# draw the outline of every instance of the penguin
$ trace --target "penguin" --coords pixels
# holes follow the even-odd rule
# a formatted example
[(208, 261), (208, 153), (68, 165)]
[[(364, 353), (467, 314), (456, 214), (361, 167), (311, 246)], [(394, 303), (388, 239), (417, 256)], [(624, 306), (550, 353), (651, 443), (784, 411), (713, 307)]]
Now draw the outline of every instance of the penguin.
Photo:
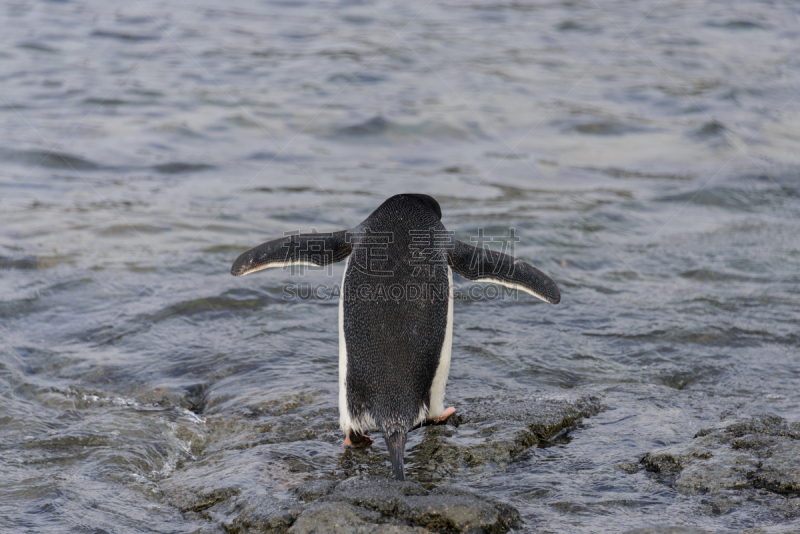
[(450, 366), (453, 326), (453, 272), (471, 281), (497, 283), (529, 294), (552, 304), (560, 302), (560, 289), (551, 278), (528, 263), (497, 251), (472, 246), (454, 239), (441, 222), (442, 213), (438, 202), (430, 196), (421, 194), (400, 194), (387, 199), (361, 223), (352, 229), (328, 233), (295, 234), (263, 243), (241, 254), (232, 265), (231, 274), (240, 276), (268, 268), (301, 265), (321, 267), (345, 260), (346, 264), (339, 296), (339, 395), (340, 428), (345, 434), (344, 446), (364, 446), (374, 441), (367, 434), (368, 429), (380, 428), (388, 450), (394, 478), (404, 480), (404, 451), (408, 431), (421, 426), (442, 423), (456, 411), (454, 407), (444, 408), (444, 394)]

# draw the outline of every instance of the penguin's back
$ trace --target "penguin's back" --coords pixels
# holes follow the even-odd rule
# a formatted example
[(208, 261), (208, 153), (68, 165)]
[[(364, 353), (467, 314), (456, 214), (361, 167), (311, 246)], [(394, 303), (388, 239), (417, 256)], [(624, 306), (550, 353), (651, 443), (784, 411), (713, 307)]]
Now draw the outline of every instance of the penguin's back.
[(410, 428), (423, 420), (430, 405), (431, 386), (437, 370), (447, 327), (449, 300), (449, 269), (443, 240), (447, 238), (438, 212), (427, 201), (408, 194), (389, 199), (362, 223), (353, 235), (353, 250), (344, 276), (342, 325), (347, 355), (347, 372), (345, 382), (348, 412), (353, 423), (374, 424), (384, 431)]

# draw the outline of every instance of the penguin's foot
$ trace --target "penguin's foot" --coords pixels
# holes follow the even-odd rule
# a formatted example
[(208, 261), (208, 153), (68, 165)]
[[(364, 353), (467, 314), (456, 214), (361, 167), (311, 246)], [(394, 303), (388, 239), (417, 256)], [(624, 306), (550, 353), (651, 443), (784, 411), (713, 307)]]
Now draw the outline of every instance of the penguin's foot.
[(450, 408), (445, 409), (441, 416), (433, 421), (433, 424), (439, 424), (443, 423), (452, 415), (456, 412), (455, 408), (451, 406)]
[(346, 436), (346, 440), (343, 444), (344, 447), (363, 447), (371, 445), (375, 441), (366, 434), (360, 434), (355, 432), (351, 430)]

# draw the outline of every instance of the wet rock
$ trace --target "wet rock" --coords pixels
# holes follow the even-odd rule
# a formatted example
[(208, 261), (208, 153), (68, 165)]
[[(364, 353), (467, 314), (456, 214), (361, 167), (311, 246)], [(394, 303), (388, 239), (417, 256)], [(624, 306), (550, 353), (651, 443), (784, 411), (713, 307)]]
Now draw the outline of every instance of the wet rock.
[(598, 121), (579, 124), (573, 126), (573, 130), (583, 134), (600, 135), (620, 135), (633, 132), (638, 130), (631, 126), (620, 122), (612, 121)]
[(376, 527), (370, 534), (429, 534), (431, 532), (421, 527), (412, 527), (400, 525), (385, 524)]
[[(333, 136), (339, 139), (358, 139), (362, 141), (370, 140), (389, 139), (400, 142), (424, 138), (439, 139), (444, 138), (467, 139), (477, 135), (482, 135), (476, 123), (466, 130), (460, 127), (451, 125), (440, 121), (424, 121), (417, 123), (409, 123), (403, 124), (390, 121), (380, 116), (376, 116), (364, 122), (339, 128), (333, 131)], [(414, 165), (422, 162), (431, 163), (435, 160), (413, 158), (402, 160), (407, 164)]]
[(325, 502), (311, 505), (287, 532), (291, 534), (430, 534), (429, 530), (419, 527), (397, 524), (379, 524), (381, 515), (377, 512), (371, 512), (343, 502)]
[(57, 169), (66, 169), (75, 171), (100, 169), (102, 166), (86, 159), (66, 153), (62, 153), (46, 150), (12, 150), (0, 148), (0, 160), (3, 160), (12, 162)]
[(627, 531), (623, 534), (709, 534), (709, 531), (708, 531), (692, 527), (668, 526), (670, 527), (651, 527), (641, 528)]
[(251, 495), (241, 495), (213, 506), (203, 513), (205, 517), (220, 524), (228, 534), (244, 534), (253, 532), (266, 533), (284, 533), (295, 521), (303, 509), (295, 503), (280, 500), (268, 495)]
[(800, 517), (800, 507), (795, 499), (786, 499), (782, 496), (800, 496), (800, 430), (800, 423), (789, 424), (780, 417), (768, 414), (759, 416), (718, 429), (702, 429), (691, 443), (671, 447), (648, 453), (640, 459), (641, 465), (663, 482), (672, 485), (682, 493), (704, 495), (702, 502), (712, 514), (727, 513), (747, 501), (748, 505), (757, 505), (764, 513), (777, 512), (787, 517)]
[(188, 500), (182, 506), (178, 506), (182, 512), (186, 512), (190, 511), (199, 513), (215, 505), (241, 493), (240, 489), (233, 487), (226, 487), (213, 490), (209, 492), (199, 494), (196, 499)]
[(162, 387), (141, 392), (136, 394), (136, 401), (144, 405), (167, 407), (181, 407), (200, 415), (205, 408), (207, 391), (208, 384), (202, 383), (181, 387), (170, 388)]
[(341, 128), (337, 131), (340, 135), (357, 136), (377, 135), (385, 132), (390, 126), (390, 122), (380, 116), (376, 116), (366, 121), (366, 122)]
[(698, 130), (698, 135), (702, 137), (707, 137), (721, 135), (725, 130), (725, 126), (717, 120), (713, 120), (703, 124)]
[(409, 481), (402, 482), (384, 478), (364, 477), (357, 477), (341, 482), (332, 493), (320, 500), (331, 502), (340, 501), (368, 510), (377, 512), (385, 519), (399, 519), (435, 532), (474, 532), (501, 533), (520, 526), (521, 519), (518, 511), (510, 506), (459, 488), (444, 486), (428, 491), (420, 485)]
[(459, 426), (458, 433), (460, 438), (478, 438), (481, 442), (468, 446), (458, 445), (449, 440), (454, 431), (448, 426), (434, 427), (427, 430), (426, 438), (418, 445), (406, 452), (411, 465), (406, 469), (411, 478), (424, 484), (438, 483), (448, 479), (464, 469), (479, 470), (489, 468), (501, 468), (532, 447), (547, 447), (561, 440), (568, 443), (568, 433), (579, 426), (581, 419), (597, 414), (602, 408), (598, 400), (593, 398), (565, 399), (529, 398), (505, 399), (500, 403), (495, 399), (471, 399), (457, 419)]
[[(445, 424), (416, 430), (423, 438), (405, 453), (409, 483), (392, 480), (388, 458), (381, 446), (343, 449), (333, 410), (315, 407), (315, 394), (302, 394), (253, 405), (237, 407), (239, 417), (216, 417), (214, 401), (205, 401), (205, 442), (195, 453), (198, 457), (195, 467), (205, 469), (220, 487), (212, 489), (177, 483), (178, 479), (166, 480), (159, 486), (165, 501), (182, 511), (186, 518), (205, 518), (230, 533), (338, 532), (405, 533), (506, 532), (521, 525), (520, 514), (515, 508), (469, 491), (446, 484), (464, 471), (500, 471), (531, 448), (568, 443), (570, 432), (580, 427), (580, 419), (596, 414), (602, 407), (596, 399), (534, 396), (468, 399), (459, 406), (459, 413)], [(250, 452), (262, 446), (280, 445), (312, 439), (334, 445), (335, 458), (287, 454), (268, 462)], [(228, 457), (249, 454), (260, 462), (257, 482), (237, 470), (223, 468)], [(202, 388), (196, 388), (197, 406), (205, 399)], [(283, 499), (272, 498), (271, 491), (281, 492)]]
[(20, 257), (10, 257), (0, 255), (0, 269), (38, 270), (51, 268), (63, 265), (66, 263), (74, 263), (73, 259), (67, 256), (34, 256), (28, 255)]
[(293, 501), (282, 501), (268, 495), (245, 492), (236, 487), (224, 487), (208, 491), (198, 491), (188, 488), (174, 489), (169, 492), (168, 502), (182, 511), (187, 519), (202, 518), (218, 524), (229, 534), (244, 534), (253, 532), (264, 533), (284, 533), (292, 525), (303, 510), (303, 505)]
[(181, 405), (193, 412), (197, 414), (203, 414), (207, 400), (207, 395), (208, 383), (201, 383), (188, 386), (185, 389), (186, 393), (182, 400)]
[(629, 474), (633, 474), (641, 470), (643, 468), (640, 464), (633, 462), (621, 462), (613, 466), (624, 471)]
[(311, 506), (303, 513), (289, 530), (290, 534), (313, 534), (317, 533), (358, 534), (372, 532), (375, 527), (374, 521), (381, 517), (379, 513), (373, 512), (369, 522), (364, 518), (369, 512), (346, 503), (340, 502), (320, 503)]
[(400, 482), (389, 478), (364, 476), (351, 478), (340, 482), (325, 479), (307, 481), (291, 491), (301, 500), (282, 500), (254, 491), (244, 492), (235, 487), (225, 487), (207, 491), (193, 491), (187, 488), (172, 493), (169, 503), (180, 509), (187, 518), (200, 517), (218, 523), (228, 534), (263, 533), (349, 533), (370, 534), (483, 533), (503, 533), (520, 526), (522, 522), (518, 511), (510, 506), (457, 487), (443, 486), (429, 490), (414, 482)]
[(775, 467), (768, 465), (761, 468), (758, 472), (748, 473), (748, 477), (752, 480), (754, 487), (761, 488), (781, 494), (795, 495), (800, 495), (800, 467), (795, 467), (792, 469), (784, 469), (780, 467)]
[(275, 416), (280, 416), (290, 414), (295, 414), (304, 408), (313, 404), (319, 395), (319, 392), (300, 392), (281, 399), (261, 402), (249, 404), (244, 407), (244, 415), (248, 417)]
[(669, 475), (674, 475), (682, 470), (694, 459), (706, 459), (710, 458), (714, 455), (708, 451), (694, 450), (685, 454), (681, 454), (673, 453), (665, 450), (658, 453), (648, 453), (639, 461), (647, 471)]
[(337, 482), (333, 480), (315, 479), (303, 483), (299, 486), (292, 489), (292, 493), (296, 495), (300, 500), (308, 502), (313, 502), (321, 497), (330, 493), (335, 489)]
[(213, 167), (209, 165), (196, 163), (174, 162), (156, 165), (152, 168), (158, 172), (164, 174), (179, 174), (197, 172), (212, 169)]

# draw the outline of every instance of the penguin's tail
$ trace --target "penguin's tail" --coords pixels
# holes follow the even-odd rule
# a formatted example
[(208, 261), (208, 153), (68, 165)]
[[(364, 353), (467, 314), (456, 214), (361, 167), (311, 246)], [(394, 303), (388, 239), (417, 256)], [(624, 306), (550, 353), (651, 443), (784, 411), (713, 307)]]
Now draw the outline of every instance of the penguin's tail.
[(394, 427), (383, 433), (389, 454), (395, 479), (401, 481), (405, 480), (404, 471), (404, 451), (408, 432), (395, 425)]

